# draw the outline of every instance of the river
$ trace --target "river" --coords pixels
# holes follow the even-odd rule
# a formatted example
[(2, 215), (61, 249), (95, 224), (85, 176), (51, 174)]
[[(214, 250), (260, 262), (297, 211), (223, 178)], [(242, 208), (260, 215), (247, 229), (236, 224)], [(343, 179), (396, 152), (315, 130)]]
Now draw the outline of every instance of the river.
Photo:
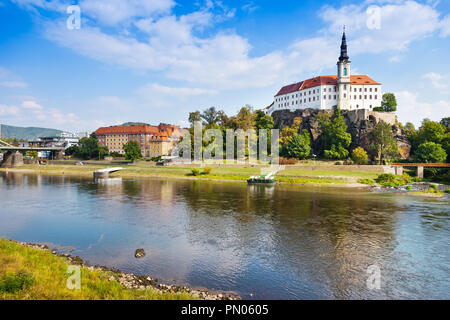
[[(159, 278), (161, 282), (235, 292), (248, 299), (450, 299), (450, 245), (449, 200), (384, 193), (375, 193), (354, 189), (281, 185), (272, 187), (264, 186), (249, 186), (241, 183), (151, 179), (109, 179), (96, 181), (84, 178), (1, 172), (0, 177), (0, 236), (21, 241), (46, 243), (57, 247), (72, 248), (72, 253), (93, 264), (103, 265), (139, 274), (146, 274)], [(377, 275), (373, 270), (380, 270), (380, 287), (367, 286), (367, 281)], [(147, 254), (143, 259), (136, 259), (133, 254), (137, 248), (144, 248)]]

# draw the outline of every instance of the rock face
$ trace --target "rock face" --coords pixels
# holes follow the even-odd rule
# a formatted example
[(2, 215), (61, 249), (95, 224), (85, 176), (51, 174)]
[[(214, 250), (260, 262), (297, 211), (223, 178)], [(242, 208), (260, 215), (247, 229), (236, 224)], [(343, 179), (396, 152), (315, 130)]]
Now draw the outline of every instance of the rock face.
[[(378, 122), (382, 120), (391, 125), (393, 133), (396, 139), (402, 158), (409, 158), (411, 146), (404, 131), (397, 124), (395, 113), (388, 113), (365, 110), (343, 110), (341, 112), (348, 127), (348, 131), (352, 136), (352, 142), (350, 150), (360, 146), (368, 151), (369, 143), (368, 134)], [(320, 135), (319, 124), (315, 117), (320, 113), (324, 113), (333, 114), (333, 110), (301, 109), (294, 111), (284, 110), (276, 111), (272, 114), (274, 121), (275, 128), (282, 129), (287, 126), (291, 126), (295, 117), (303, 118), (300, 130), (306, 129), (310, 132), (312, 139), (314, 153), (318, 154), (322, 148), (319, 138)]]

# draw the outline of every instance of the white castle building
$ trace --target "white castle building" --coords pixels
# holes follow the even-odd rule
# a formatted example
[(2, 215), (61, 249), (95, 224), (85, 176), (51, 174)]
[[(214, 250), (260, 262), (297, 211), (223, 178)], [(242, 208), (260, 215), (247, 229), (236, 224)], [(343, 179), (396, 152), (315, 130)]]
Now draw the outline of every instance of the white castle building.
[(347, 50), (346, 36), (344, 31), (342, 39), (341, 52), (337, 65), (337, 75), (332, 75), (320, 76), (289, 85), (283, 87), (275, 96), (273, 104), (266, 108), (266, 113), (270, 115), (275, 111), (282, 110), (288, 110), (293, 111), (299, 109), (330, 109), (338, 107), (342, 110), (355, 110), (360, 109), (371, 110), (375, 107), (380, 107), (382, 99), (382, 85), (366, 75), (351, 75), (351, 62), (348, 55)]

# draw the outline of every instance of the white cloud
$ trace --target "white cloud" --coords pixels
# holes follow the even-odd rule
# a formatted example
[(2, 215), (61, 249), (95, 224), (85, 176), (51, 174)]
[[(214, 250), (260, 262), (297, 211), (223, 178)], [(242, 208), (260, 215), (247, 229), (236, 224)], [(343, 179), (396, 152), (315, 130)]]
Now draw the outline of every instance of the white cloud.
[(19, 108), (15, 106), (10, 106), (2, 104), (0, 104), (0, 116), (15, 116), (19, 114)]
[(447, 76), (442, 75), (438, 73), (432, 72), (429, 73), (423, 76), (423, 78), (431, 81), (432, 86), (438, 89), (444, 89), (448, 87), (449, 87), (450, 83)]
[(368, 22), (371, 15), (367, 14), (368, 3), (357, 5), (350, 5), (342, 7), (338, 9), (326, 7), (321, 16), (329, 25), (326, 31), (332, 34), (336, 34), (342, 32), (342, 26), (346, 25), (348, 34), (350, 39), (351, 53), (355, 54), (367, 52), (372, 53), (377, 53), (393, 51), (406, 51), (412, 42), (428, 36), (440, 28), (439, 14), (433, 7), (413, 1), (391, 1), (387, 4), (378, 6), (381, 20), (380, 21), (379, 29), (372, 27), (370, 23), (368, 28)]
[(447, 15), (441, 22), (441, 37), (446, 37), (450, 35), (450, 15)]
[(397, 99), (398, 105), (397, 113), (399, 121), (403, 123), (410, 122), (417, 126), (419, 126), (424, 118), (428, 118), (434, 121), (440, 121), (441, 119), (450, 115), (450, 101), (443, 101), (443, 100), (431, 103), (419, 101), (419, 96), (417, 93), (413, 93), (406, 91), (401, 91), (396, 93), (395, 94)]
[(10, 71), (4, 68), (0, 67), (0, 86), (8, 88), (23, 88), (27, 87), (27, 83), (26, 83), (19, 78), (21, 77), (19, 77)]
[[(251, 55), (252, 48), (248, 40), (232, 31), (215, 33), (207, 37), (198, 37), (197, 32), (213, 25), (219, 20), (231, 15), (231, 10), (222, 7), (220, 13), (213, 9), (219, 7), (217, 3), (208, 2), (206, 6), (195, 12), (179, 16), (169, 12), (155, 17), (149, 16), (143, 17), (126, 12), (136, 12), (126, 9), (123, 19), (127, 19), (148, 36), (145, 40), (137, 37), (128, 31), (114, 34), (106, 33), (102, 28), (85, 26), (75, 32), (65, 29), (63, 24), (47, 23), (46, 34), (48, 38), (83, 55), (107, 63), (138, 70), (155, 71), (162, 71), (167, 78), (179, 80), (198, 85), (224, 89), (264, 87), (297, 79), (299, 75), (305, 72), (317, 72), (334, 64), (342, 25), (346, 24), (349, 32), (350, 54), (392, 52), (391, 62), (399, 61), (412, 42), (428, 36), (440, 28), (439, 14), (432, 6), (410, 1), (391, 1), (381, 7), (381, 30), (369, 30), (366, 25), (367, 19), (366, 9), (369, 3), (345, 6), (339, 9), (324, 7), (319, 15), (329, 26), (322, 30), (320, 36), (295, 41), (284, 50), (271, 52), (265, 55), (255, 57)], [(107, 5), (94, 1), (91, 5), (97, 9)], [(131, 6), (131, 2), (119, 2), (125, 6)], [(169, 10), (173, 6), (169, 5), (160, 7)], [(111, 8), (119, 4), (114, 1)]]
[(132, 18), (141, 17), (147, 17), (169, 12), (175, 5), (174, 0), (110, 0), (106, 1), (102, 0), (83, 0), (79, 3), (83, 13), (106, 25), (114, 25), (128, 20)]
[(28, 109), (37, 110), (41, 110), (44, 108), (35, 101), (23, 101), (21, 105), (23, 108)]

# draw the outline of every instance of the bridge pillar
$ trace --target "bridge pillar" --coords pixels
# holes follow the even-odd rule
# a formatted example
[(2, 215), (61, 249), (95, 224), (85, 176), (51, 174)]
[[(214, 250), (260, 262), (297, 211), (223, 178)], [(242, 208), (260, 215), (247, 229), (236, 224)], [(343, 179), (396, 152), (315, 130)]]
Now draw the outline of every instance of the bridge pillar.
[(419, 178), (424, 178), (424, 167), (422, 167), (418, 166), (416, 170), (417, 176)]
[(403, 167), (401, 166), (396, 166), (395, 169), (395, 175), (403, 175)]
[(24, 165), (23, 159), (23, 155), (19, 152), (17, 151), (14, 153), (10, 151), (8, 151), (4, 156), (3, 161), (1, 165), (2, 168), (8, 168), (19, 167)]
[(3, 156), (3, 160), (0, 167), (5, 168), (11, 168), (12, 166), (12, 159), (13, 153), (11, 151), (7, 151)]

